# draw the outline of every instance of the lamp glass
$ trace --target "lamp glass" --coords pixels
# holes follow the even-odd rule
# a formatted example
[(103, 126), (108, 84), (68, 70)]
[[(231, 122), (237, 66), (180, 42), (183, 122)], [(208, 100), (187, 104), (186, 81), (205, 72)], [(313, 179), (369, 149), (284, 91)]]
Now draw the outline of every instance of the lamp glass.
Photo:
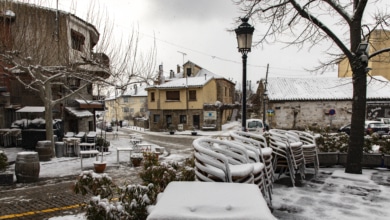
[(359, 54), (361, 54), (365, 52), (366, 52), (366, 51), (368, 47), (368, 43), (363, 42), (359, 44), (356, 52)]
[(247, 23), (248, 19), (249, 18), (242, 18), (242, 23), (235, 31), (237, 38), (238, 48), (239, 52), (250, 52), (251, 50), (252, 40), (254, 29), (254, 27)]

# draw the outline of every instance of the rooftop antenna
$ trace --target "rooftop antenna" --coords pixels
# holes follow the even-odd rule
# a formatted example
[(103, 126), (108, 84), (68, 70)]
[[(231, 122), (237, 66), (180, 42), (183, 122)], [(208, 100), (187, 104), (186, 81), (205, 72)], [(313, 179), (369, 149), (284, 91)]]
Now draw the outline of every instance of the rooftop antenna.
[(177, 51), (177, 52), (182, 54), (183, 56), (183, 65), (184, 63), (184, 58), (187, 54), (183, 52), (179, 51)]

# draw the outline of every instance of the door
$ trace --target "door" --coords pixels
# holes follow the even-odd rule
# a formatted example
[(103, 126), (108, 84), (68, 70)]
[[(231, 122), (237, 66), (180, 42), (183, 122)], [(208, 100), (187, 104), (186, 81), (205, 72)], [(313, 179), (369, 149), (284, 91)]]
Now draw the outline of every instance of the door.
[(193, 126), (197, 129), (201, 128), (200, 127), (200, 116), (198, 115), (193, 115)]
[(168, 129), (171, 123), (172, 125), (172, 115), (166, 115), (166, 126)]

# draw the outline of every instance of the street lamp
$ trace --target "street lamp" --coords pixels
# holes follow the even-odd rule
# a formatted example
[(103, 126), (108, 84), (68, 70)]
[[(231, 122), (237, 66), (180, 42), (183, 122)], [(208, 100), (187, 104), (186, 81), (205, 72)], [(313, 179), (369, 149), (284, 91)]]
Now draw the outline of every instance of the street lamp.
[(241, 18), (242, 23), (238, 27), (235, 31), (237, 38), (238, 47), (238, 51), (242, 53), (243, 68), (242, 89), (242, 122), (242, 130), (246, 132), (246, 69), (247, 55), (251, 50), (252, 38), (254, 30), (254, 27), (249, 24), (248, 23), (248, 18)]

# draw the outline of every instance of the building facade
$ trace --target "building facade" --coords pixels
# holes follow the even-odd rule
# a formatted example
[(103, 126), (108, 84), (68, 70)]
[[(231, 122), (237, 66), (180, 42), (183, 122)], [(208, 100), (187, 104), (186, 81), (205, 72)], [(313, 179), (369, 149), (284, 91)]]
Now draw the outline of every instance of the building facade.
[(157, 84), (147, 87), (148, 97), (148, 108), (150, 112), (150, 130), (155, 131), (161, 131), (165, 130), (172, 125), (175, 129), (180, 130), (202, 129), (221, 130), (222, 124), (231, 118), (233, 109), (228, 107), (234, 105), (234, 83), (203, 68), (189, 61), (183, 65), (183, 72), (178, 70), (175, 74), (172, 70), (168, 79), (157, 79)]
[[(269, 78), (267, 82), (266, 101), (265, 113), (267, 122), (269, 123), (271, 128), (288, 129), (303, 129), (312, 126), (328, 127), (335, 129), (350, 123), (352, 112), (352, 95), (353, 87), (351, 78), (337, 78), (315, 77), (313, 78)], [(370, 80), (367, 86), (367, 98), (366, 119), (374, 119), (378, 117), (386, 117), (386, 113), (390, 112), (389, 106), (390, 100), (390, 86), (388, 80), (381, 76), (377, 76)], [(264, 94), (264, 89), (265, 81), (262, 79), (257, 91), (258, 94)], [(373, 103), (377, 107), (372, 107)], [(380, 109), (376, 105), (381, 105)]]
[[(45, 67), (61, 66), (69, 72), (53, 83), (51, 87), (53, 100), (63, 98), (78, 90), (77, 94), (70, 96), (53, 107), (53, 118), (63, 120), (65, 130), (74, 132), (95, 130), (94, 111), (103, 109), (103, 105), (92, 101), (92, 81), (88, 80), (98, 76), (104, 78), (109, 77), (109, 59), (104, 53), (94, 53), (93, 50), (99, 39), (99, 33), (93, 25), (72, 14), (66, 12), (13, 1), (0, 0), (0, 50), (4, 52), (6, 50), (18, 51), (21, 56), (29, 58), (34, 65)], [(24, 106), (43, 106), (43, 100), (37, 93), (18, 82), (13, 75), (0, 70), (2, 87), (9, 93), (9, 102), (0, 106), (0, 115), (4, 116), (0, 122), (0, 127), (9, 127), (12, 122), (22, 116), (15, 114), (16, 110)], [(27, 81), (31, 80), (27, 74), (21, 72), (20, 77)], [(1, 65), (6, 65), (1, 60)]]
[[(390, 53), (383, 53), (368, 60), (368, 68), (370, 68), (369, 75), (374, 76), (382, 76), (389, 80), (390, 80), (390, 71), (388, 71), (390, 68)], [(374, 30), (369, 37), (368, 44), (369, 42), (369, 54), (382, 49), (389, 48), (390, 46), (390, 31), (386, 30)], [(338, 77), (352, 77), (352, 71), (348, 61), (349, 60), (345, 58), (339, 63), (338, 68)]]

